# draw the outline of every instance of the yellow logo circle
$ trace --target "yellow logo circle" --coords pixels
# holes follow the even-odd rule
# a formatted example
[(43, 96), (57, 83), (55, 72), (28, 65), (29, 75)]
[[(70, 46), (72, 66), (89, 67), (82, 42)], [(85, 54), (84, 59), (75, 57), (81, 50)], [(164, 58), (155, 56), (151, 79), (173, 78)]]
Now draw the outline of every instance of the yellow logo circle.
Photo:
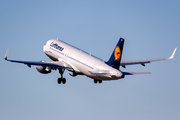
[(114, 53), (114, 56), (116, 60), (120, 60), (121, 55), (121, 51), (119, 47), (120, 46), (116, 46)]

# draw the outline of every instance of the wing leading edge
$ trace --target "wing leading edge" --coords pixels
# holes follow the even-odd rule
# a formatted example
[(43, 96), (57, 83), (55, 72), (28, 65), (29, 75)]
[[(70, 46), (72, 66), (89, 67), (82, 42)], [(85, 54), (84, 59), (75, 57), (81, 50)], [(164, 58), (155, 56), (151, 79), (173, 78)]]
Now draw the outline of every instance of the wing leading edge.
[(157, 61), (169, 60), (174, 58), (177, 48), (178, 47), (176, 47), (173, 52), (171, 56), (168, 58), (152, 59), (146, 60), (142, 60), (128, 61), (122, 61), (120, 65), (125, 68), (126, 65), (130, 65), (141, 64), (143, 66), (145, 66), (146, 63), (149, 63)]
[(35, 65), (39, 66), (50, 67), (56, 69), (64, 69), (71, 70), (72, 68), (72, 67), (59, 61), (52, 61), (54, 62), (50, 61), (52, 62), (46, 61), (26, 61), (12, 60), (8, 60), (7, 56), (8, 57), (9, 48), (7, 51), (4, 59), (11, 62), (20, 63), (26, 64), (28, 67), (31, 67), (31, 65)]

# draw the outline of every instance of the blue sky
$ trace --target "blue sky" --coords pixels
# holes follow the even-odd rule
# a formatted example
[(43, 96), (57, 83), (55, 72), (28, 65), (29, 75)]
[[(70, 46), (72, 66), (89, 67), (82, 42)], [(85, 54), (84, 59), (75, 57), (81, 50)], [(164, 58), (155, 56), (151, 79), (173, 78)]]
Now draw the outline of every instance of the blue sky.
[(121, 119), (128, 120), (155, 120), (159, 119), (167, 120), (171, 119), (176, 120), (180, 119), (180, 83), (179, 64), (180, 58), (178, 49), (174, 59), (169, 61), (158, 62), (147, 64), (145, 68), (140, 65), (129, 66), (125, 69), (121, 68), (122, 71), (146, 72), (153, 72), (149, 75), (144, 75), (128, 76), (124, 79), (108, 82), (104, 82), (101, 84), (94, 84), (92, 79), (83, 76), (71, 77), (67, 70), (64, 75), (68, 82), (64, 85), (57, 85), (57, 79), (59, 76), (58, 71), (54, 71), (50, 74), (46, 75), (42, 75), (36, 71), (35, 67), (29, 68), (25, 65), (6, 62), (3, 58), (7, 49), (9, 48), (9, 59), (41, 61), (39, 60), (50, 60), (43, 52), (43, 46), (47, 40), (59, 38), (64, 41), (88, 52), (104, 60), (108, 60), (119, 38), (121, 37), (125, 38), (125, 43), (123, 53), (123, 60), (132, 60), (158, 58), (169, 57), (172, 53), (175, 47), (180, 48), (180, 0), (169, 1), (159, 0), (143, 1), (139, 0), (133, 1), (128, 0), (124, 1), (117, 0), (105, 1), (94, 0), (88, 1), (83, 1), (79, 0), (75, 1), (68, 0), (64, 1), (55, 0), (51, 1), (37, 0), (26, 1), (20, 0), (0, 0), (0, 38), (1, 42), (0, 49), (0, 67), (0, 120), (37, 120), (41, 119), (48, 120), (55, 120), (59, 119), (68, 120), (72, 120), (76, 119), (81, 120), (97, 120), (101, 119), (106, 120), (117, 120)]

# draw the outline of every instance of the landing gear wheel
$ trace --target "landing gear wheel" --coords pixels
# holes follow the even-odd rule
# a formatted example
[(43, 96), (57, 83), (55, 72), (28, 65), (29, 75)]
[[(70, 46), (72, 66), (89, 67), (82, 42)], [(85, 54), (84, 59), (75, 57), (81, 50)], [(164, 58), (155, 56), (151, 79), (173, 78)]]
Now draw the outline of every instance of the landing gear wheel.
[(66, 82), (66, 79), (64, 78), (58, 78), (58, 82), (57, 80), (58, 84), (64, 83), (63, 84), (67, 83)]
[(58, 78), (58, 84), (61, 84), (62, 79), (60, 78)]
[(62, 80), (63, 84), (67, 83), (66, 82), (66, 79), (64, 77)]
[(94, 80), (95, 85), (97, 82), (97, 80)]
[(94, 82), (96, 85), (99, 81), (100, 85), (102, 82), (102, 80), (95, 80), (94, 78)]

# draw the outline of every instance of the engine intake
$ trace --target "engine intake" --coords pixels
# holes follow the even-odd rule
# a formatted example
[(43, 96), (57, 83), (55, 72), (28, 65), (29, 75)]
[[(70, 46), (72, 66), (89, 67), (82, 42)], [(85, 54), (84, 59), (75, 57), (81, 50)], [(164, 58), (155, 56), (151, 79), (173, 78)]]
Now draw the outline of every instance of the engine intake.
[(49, 67), (40, 66), (36, 66), (37, 71), (43, 74), (46, 74), (51, 73), (51, 68)]

